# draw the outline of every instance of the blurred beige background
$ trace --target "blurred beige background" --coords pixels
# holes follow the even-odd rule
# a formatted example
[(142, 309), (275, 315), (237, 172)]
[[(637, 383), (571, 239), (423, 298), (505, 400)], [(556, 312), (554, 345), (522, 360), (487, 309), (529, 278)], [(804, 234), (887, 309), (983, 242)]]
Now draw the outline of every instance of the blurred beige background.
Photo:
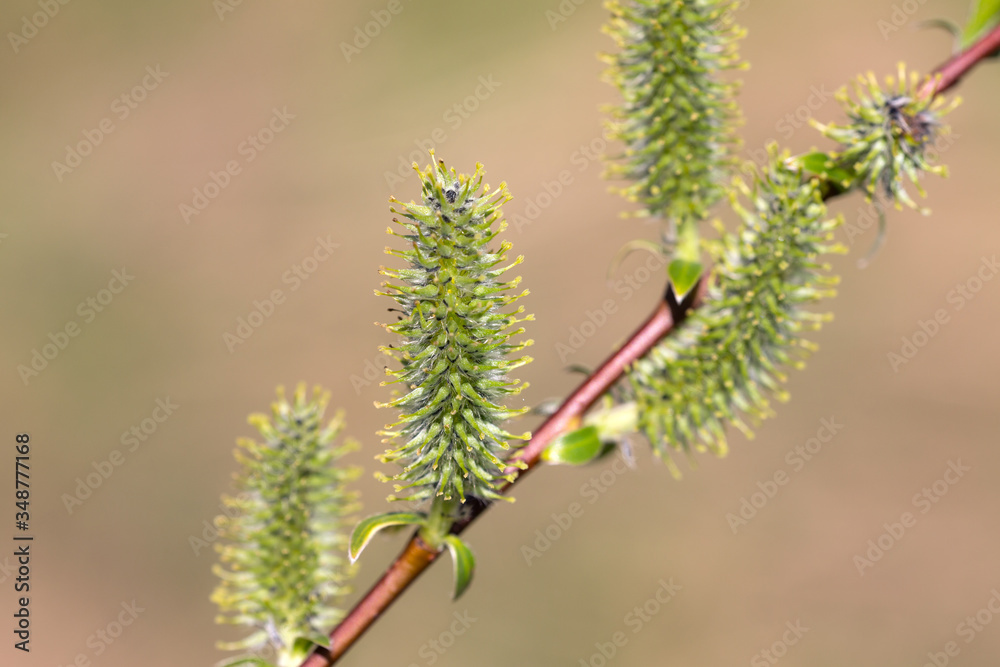
[[(490, 3), (413, 0), (348, 61), (343, 49), (387, 2), (69, 2), (29, 39), (10, 41), (41, 8), (34, 0), (9, 0), (0, 8), (0, 202), (0, 299), (3, 520), (12, 522), (13, 434), (28, 431), (32, 439), (32, 652), (12, 650), (13, 577), (0, 571), (0, 663), (50, 667), (83, 658), (103, 667), (208, 665), (223, 657), (213, 642), (234, 633), (213, 624), (213, 551), (191, 549), (230, 483), (234, 439), (251, 433), (245, 415), (268, 408), (276, 384), (318, 383), (330, 388), (365, 449), (351, 458), (368, 469), (359, 485), (368, 512), (382, 511), (387, 488), (373, 479), (385, 389), (351, 382), (379, 359), (388, 300), (374, 297), (389, 220), (387, 197), (417, 198), (416, 177), (387, 178), (429, 139), (448, 163), (466, 171), (482, 160), (493, 183), (506, 180), (514, 196), (507, 217), (526, 216), (531, 202), (547, 204), (531, 222), (509, 230), (537, 321), (530, 326), (535, 361), (522, 374), (528, 403), (564, 395), (575, 383), (567, 364), (595, 365), (651, 310), (664, 281), (657, 275), (627, 300), (608, 286), (603, 274), (617, 247), (654, 229), (618, 216), (624, 205), (600, 179), (601, 106), (616, 99), (594, 54), (610, 48), (599, 1), (587, 0), (552, 27), (558, 1)], [(966, 103), (951, 116), (957, 139), (944, 156), (952, 178), (926, 180), (934, 215), (891, 213), (889, 243), (868, 270), (855, 267), (876, 236), (872, 227), (853, 240), (853, 254), (835, 261), (844, 282), (809, 368), (791, 375), (792, 400), (749, 441), (734, 433), (728, 459), (704, 458), (678, 482), (637, 443), (638, 470), (617, 475), (604, 467), (538, 470), (517, 489), (517, 504), (495, 509), (467, 535), (480, 559), (475, 585), (458, 604), (449, 602), (450, 568), (437, 565), (354, 649), (342, 665), (603, 665), (599, 645), (624, 632), (610, 665), (769, 665), (764, 649), (787, 665), (922, 665), (954, 640), (956, 666), (994, 665), (1000, 652), (1000, 620), (968, 629), (1000, 584), (997, 316), (1000, 280), (986, 281), (971, 301), (952, 292), (999, 251), (997, 172), (1000, 69), (981, 67), (960, 88)], [(741, 49), (753, 67), (743, 76), (746, 154), (775, 138), (798, 152), (822, 141), (803, 119), (840, 120), (839, 107), (827, 94), (863, 70), (891, 73), (900, 58), (924, 72), (949, 55), (945, 33), (912, 30), (920, 19), (965, 19), (966, 0), (900, 3), (892, 33), (893, 2), (752, 1), (739, 15), (750, 32)], [(608, 298), (620, 308), (575, 354), (562, 361), (555, 350)], [(862, 577), (854, 560), (908, 510), (916, 521)], [(223, 337), (277, 288), (286, 298), (232, 353)], [(72, 513), (62, 500), (117, 448), (125, 461)], [(943, 308), (949, 321), (895, 372), (886, 358)], [(781, 470), (788, 480), (734, 536), (727, 518)], [(71, 322), (80, 332), (27, 384), (17, 370)], [(530, 566), (522, 553), (575, 501), (584, 513)], [(364, 590), (403, 543), (401, 536), (377, 541), (366, 554), (355, 589)], [(119, 440), (169, 399), (177, 408), (130, 452)], [(286, 274), (317, 248), (317, 238), (340, 245), (295, 289)], [(807, 462), (787, 453), (807, 444), (830, 417), (844, 427)], [(100, 127), (113, 129), (69, 171), (52, 166)], [(671, 580), (682, 589), (640, 624), (631, 613)], [(913, 497), (945, 477), (950, 461), (968, 468), (936, 503)], [(132, 600), (144, 611), (109, 645), (98, 637)], [(573, 179), (552, 201), (538, 195), (565, 169)], [(187, 222), (179, 207), (195, 205), (195, 189), (216, 196)], [(455, 612), (476, 619), (460, 637), (445, 636)], [(794, 645), (781, 645), (788, 623), (809, 629)], [(836, 205), (856, 225), (860, 198)], [(618, 276), (634, 275), (642, 258), (632, 257)], [(112, 274), (122, 270), (133, 277), (123, 290)], [(616, 482), (595, 494), (590, 479)]]

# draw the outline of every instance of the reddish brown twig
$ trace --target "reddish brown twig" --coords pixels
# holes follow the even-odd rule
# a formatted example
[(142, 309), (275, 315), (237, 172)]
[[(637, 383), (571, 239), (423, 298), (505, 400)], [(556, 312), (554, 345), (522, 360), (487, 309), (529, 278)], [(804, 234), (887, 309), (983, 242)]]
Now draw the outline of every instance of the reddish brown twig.
[(940, 66), (932, 73), (932, 77), (924, 84), (919, 93), (922, 98), (940, 94), (956, 85), (960, 79), (983, 60), (997, 53), (1000, 48), (1000, 24), (991, 31), (981, 38), (967, 49)]
[[(647, 321), (633, 333), (628, 342), (606, 360), (598, 370), (584, 381), (541, 426), (527, 445), (516, 456), (528, 466), (515, 481), (519, 480), (538, 463), (543, 452), (556, 437), (577, 427), (586, 410), (614, 385), (628, 366), (640, 358), (658, 341), (672, 331), (675, 326), (696, 303), (681, 304), (661, 302)], [(439, 554), (414, 535), (383, 576), (354, 607), (345, 618), (330, 634), (331, 648), (317, 648), (299, 667), (327, 667), (335, 663), (402, 593), (436, 558)], [(938, 95), (955, 86), (961, 78), (983, 60), (1000, 50), (1000, 25), (974, 44), (939, 67), (920, 91), (921, 96)], [(452, 532), (460, 533), (490, 505), (482, 505), (473, 510), (467, 517), (453, 526)], [(703, 283), (697, 292), (700, 296), (704, 289)]]
[(314, 667), (332, 665), (381, 615), (394, 600), (405, 591), (428, 566), (436, 559), (440, 552), (431, 549), (422, 539), (414, 535), (386, 572), (332, 632), (330, 648), (319, 647), (307, 658), (301, 667)]

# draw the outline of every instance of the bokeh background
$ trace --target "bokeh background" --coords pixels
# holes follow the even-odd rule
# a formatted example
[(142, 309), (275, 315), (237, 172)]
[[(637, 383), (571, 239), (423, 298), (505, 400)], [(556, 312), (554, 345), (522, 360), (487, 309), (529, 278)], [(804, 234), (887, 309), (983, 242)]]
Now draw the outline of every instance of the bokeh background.
[[(387, 197), (417, 198), (417, 180), (406, 166), (430, 139), (447, 162), (467, 172), (482, 160), (493, 183), (506, 179), (515, 198), (505, 212), (528, 222), (508, 229), (530, 297), (534, 362), (522, 372), (528, 404), (565, 395), (577, 381), (569, 364), (595, 365), (642, 320), (661, 294), (663, 276), (652, 277), (628, 299), (607, 284), (604, 273), (617, 248), (656, 229), (618, 216), (626, 205), (601, 181), (602, 106), (616, 100), (595, 54), (612, 46), (599, 30), (607, 15), (597, 0), (486, 3), (412, 0), (357, 53), (343, 50), (387, 2), (82, 1), (65, 4), (27, 41), (10, 40), (41, 7), (34, 0), (7, 0), (0, 8), (0, 202), (0, 369), (3, 535), (13, 532), (13, 440), (22, 431), (32, 438), (32, 651), (13, 651), (12, 541), (0, 549), (0, 663), (22, 665), (150, 665), (208, 665), (223, 657), (213, 643), (235, 632), (213, 624), (211, 548), (192, 548), (231, 482), (234, 439), (252, 433), (245, 416), (268, 408), (276, 385), (303, 382), (327, 386), (364, 448), (350, 459), (367, 467), (359, 487), (368, 513), (384, 510), (387, 487), (371, 478), (381, 446), (374, 432), (392, 416), (372, 406), (388, 394), (364, 372), (380, 365), (388, 300), (374, 296), (390, 218)], [(965, 103), (951, 117), (955, 140), (943, 156), (952, 178), (926, 180), (933, 216), (892, 212), (888, 244), (867, 270), (855, 266), (876, 238), (873, 226), (851, 239), (852, 253), (833, 262), (843, 278), (833, 321), (814, 337), (822, 348), (790, 382), (792, 397), (750, 442), (734, 432), (728, 459), (699, 458), (679, 482), (637, 442), (635, 470), (615, 475), (608, 466), (537, 471), (517, 489), (517, 503), (495, 509), (467, 534), (480, 560), (475, 585), (459, 603), (449, 602), (450, 567), (435, 566), (344, 660), (343, 665), (602, 665), (598, 644), (623, 631), (628, 641), (607, 664), (758, 665), (791, 622), (809, 628), (799, 642), (775, 651), (789, 665), (922, 665), (953, 640), (960, 650), (951, 665), (994, 665), (1000, 652), (1000, 621), (982, 610), (1000, 585), (998, 405), (1000, 279), (989, 281), (959, 310), (953, 292), (1000, 250), (996, 156), (1000, 146), (1000, 69), (983, 65), (960, 86)], [(926, 18), (965, 19), (966, 0), (918, 2), (773, 0), (746, 3), (738, 18), (750, 30), (741, 50), (753, 67), (743, 75), (745, 157), (775, 138), (796, 152), (825, 143), (804, 119), (840, 120), (831, 92), (860, 72), (892, 73), (900, 59), (925, 72), (950, 54), (947, 34), (913, 29)], [(287, 298), (251, 337), (231, 351), (222, 337), (276, 288)], [(862, 577), (854, 559), (908, 510), (917, 520)], [(735, 535), (727, 518), (780, 470), (789, 481)], [(38, 375), (23, 380), (18, 369), (71, 321), (81, 330)], [(355, 595), (366, 589), (403, 543), (398, 536), (374, 542), (363, 559)], [(887, 359), (942, 308), (950, 318), (909, 362), (894, 369)], [(584, 344), (562, 359), (556, 349), (608, 298), (619, 308)], [(121, 434), (151, 416), (159, 398), (180, 406), (133, 452), (121, 446)], [(202, 211), (186, 220), (180, 209), (233, 159), (241, 170)], [(67, 509), (65, 498), (117, 448), (125, 459), (82, 504)], [(524, 551), (575, 501), (584, 513), (529, 565)], [(672, 578), (682, 589), (636, 632), (626, 616)], [(282, 277), (316, 249), (318, 237), (340, 245), (296, 290)], [(67, 174), (52, 166), (106, 118), (113, 130)], [(816, 436), (825, 418), (844, 426), (801, 470), (785, 455)], [(969, 468), (925, 514), (912, 499), (943, 477), (951, 461)], [(89, 321), (79, 309), (123, 269), (135, 278)], [(251, 161), (243, 143), (268, 125), (276, 110), (295, 116)], [(158, 66), (162, 80), (123, 118), (120, 100)], [(110, 645), (98, 637), (132, 601), (144, 610)], [(863, 200), (852, 197), (834, 205), (855, 226)], [(554, 199), (539, 198), (564, 169), (573, 181)], [(476, 619), (462, 636), (447, 636), (455, 612)], [(591, 504), (583, 489), (602, 474), (609, 484)], [(617, 277), (636, 276), (643, 257), (633, 256)], [(981, 632), (958, 627), (980, 611)]]

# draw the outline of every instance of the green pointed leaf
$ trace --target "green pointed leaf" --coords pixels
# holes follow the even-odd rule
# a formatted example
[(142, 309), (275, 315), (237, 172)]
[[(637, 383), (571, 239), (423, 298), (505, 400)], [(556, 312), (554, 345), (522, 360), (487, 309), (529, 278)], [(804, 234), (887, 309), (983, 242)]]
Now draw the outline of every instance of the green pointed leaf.
[(317, 645), (329, 648), (330, 644), (330, 640), (328, 636), (324, 635), (313, 635), (309, 636), (301, 636), (296, 638), (292, 645), (291, 654), (297, 662), (303, 661), (313, 650)]
[(449, 535), (445, 537), (445, 542), (451, 554), (454, 568), (454, 590), (453, 599), (457, 600), (465, 591), (471, 583), (475, 566), (475, 558), (472, 552), (464, 542), (456, 535)]
[(829, 153), (819, 152), (814, 152), (796, 158), (804, 170), (827, 178), (841, 185), (854, 182), (857, 177), (856, 172), (848, 167), (838, 165)]
[(385, 528), (401, 525), (421, 525), (425, 522), (426, 518), (423, 514), (411, 512), (390, 512), (369, 517), (358, 523), (351, 535), (349, 549), (349, 555), (352, 562), (356, 561), (375, 533)]
[(797, 160), (805, 170), (815, 173), (825, 173), (831, 160), (831, 156), (823, 152), (813, 152), (798, 157)]
[(303, 636), (296, 638), (295, 643), (296, 647), (301, 642), (307, 645), (308, 652), (311, 652), (313, 645), (320, 646), (327, 648), (330, 648), (331, 644), (331, 640), (328, 635), (320, 633), (315, 633), (307, 636)]
[(976, 0), (969, 20), (963, 33), (962, 47), (966, 48), (986, 32), (994, 28), (1000, 21), (1000, 0)]
[(668, 269), (668, 274), (678, 299), (682, 299), (697, 283), (703, 271), (703, 265), (699, 262), (680, 259), (675, 259), (671, 263)]
[(542, 459), (549, 463), (567, 465), (585, 465), (597, 459), (604, 450), (604, 445), (598, 436), (598, 430), (596, 426), (588, 426), (567, 433), (554, 440), (542, 454)]

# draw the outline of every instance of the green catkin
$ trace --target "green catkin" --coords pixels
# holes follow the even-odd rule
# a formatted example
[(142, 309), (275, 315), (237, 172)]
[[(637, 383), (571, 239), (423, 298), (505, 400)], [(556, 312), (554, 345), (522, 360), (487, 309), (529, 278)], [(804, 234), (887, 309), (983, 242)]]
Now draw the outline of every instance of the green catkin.
[(496, 239), (506, 227), (500, 207), (511, 198), (504, 183), (494, 192), (484, 183), (482, 164), (472, 176), (458, 174), (440, 161), (421, 170), (414, 165), (422, 184), (422, 203), (392, 201), (403, 233), (389, 232), (407, 241), (407, 250), (386, 249), (387, 253), (408, 262), (408, 269), (381, 269), (391, 282), (375, 293), (393, 298), (399, 306), (400, 320), (385, 327), (400, 338), (399, 344), (382, 350), (398, 359), (401, 368), (388, 372), (405, 393), (389, 403), (376, 405), (400, 409), (401, 417), (382, 432), (395, 446), (379, 458), (385, 462), (397, 462), (403, 470), (392, 478), (402, 498), (391, 496), (389, 500), (421, 500), (435, 496), (464, 502), (468, 497), (489, 500), (500, 498), (497, 486), (513, 477), (503, 474), (509, 439), (526, 439), (531, 434), (513, 435), (502, 428), (503, 422), (527, 410), (506, 408), (501, 401), (519, 393), (524, 386), (507, 378), (508, 372), (529, 362), (530, 357), (510, 358), (532, 342), (512, 343), (511, 338), (524, 332), (517, 324), (533, 318), (520, 306), (512, 310), (508, 307), (528, 292), (513, 293), (521, 278), (503, 282), (500, 276), (523, 260), (522, 256), (504, 266), (511, 243)]
[(739, 3), (729, 0), (613, 0), (605, 4), (613, 16), (605, 30), (615, 41), (620, 51), (603, 58), (610, 65), (605, 77), (620, 90), (624, 104), (610, 110), (609, 135), (625, 144), (624, 154), (607, 168), (607, 177), (634, 181), (617, 192), (643, 206), (635, 215), (656, 217), (678, 224), (706, 219), (709, 209), (722, 198), (734, 161), (739, 110), (735, 102), (736, 84), (723, 79), (725, 71), (742, 68), (735, 45), (744, 33), (731, 19)]
[(325, 630), (343, 615), (335, 604), (347, 592), (346, 583), (354, 572), (345, 555), (349, 527), (358, 505), (355, 493), (345, 490), (345, 484), (358, 476), (359, 469), (339, 467), (337, 461), (356, 445), (332, 445), (344, 425), (340, 415), (324, 425), (324, 413), (330, 396), (317, 388), (309, 398), (304, 385), (298, 386), (290, 403), (280, 388), (270, 416), (256, 413), (249, 420), (264, 440), (239, 439), (235, 457), (243, 467), (237, 478), (238, 496), (223, 496), (227, 514), (216, 519), (221, 541), (216, 547), (221, 559), (213, 571), (222, 579), (212, 595), (221, 612), (218, 622), (253, 627), (253, 633), (240, 642), (219, 644), (225, 650), (247, 650), (260, 657), (276, 656), (279, 667), (298, 665), (312, 646), (311, 640), (322, 641)]
[(744, 416), (754, 423), (770, 415), (769, 396), (785, 400), (783, 368), (801, 365), (804, 354), (813, 346), (801, 336), (804, 330), (817, 327), (828, 317), (808, 311), (805, 306), (832, 294), (836, 279), (825, 274), (826, 267), (820, 262), (821, 255), (844, 250), (832, 242), (832, 234), (839, 221), (829, 219), (815, 179), (804, 180), (799, 164), (770, 148), (770, 164), (763, 173), (755, 173), (752, 187), (737, 183), (750, 204), (743, 206), (733, 194), (733, 205), (742, 221), (737, 233), (725, 235), (713, 248), (714, 281), (709, 288), (705, 305), (693, 312), (676, 334), (661, 341), (647, 356), (635, 363), (628, 376), (633, 396), (638, 404), (639, 426), (676, 475), (678, 468), (670, 461), (668, 447), (686, 452), (710, 450), (720, 456), (726, 453), (726, 426), (732, 424), (749, 435)]
[(854, 174), (856, 180), (843, 185), (862, 188), (870, 199), (874, 197), (890, 201), (898, 207), (904, 204), (912, 208), (919, 208), (906, 189), (906, 181), (911, 182), (922, 197), (925, 193), (918, 180), (923, 171), (946, 176), (946, 167), (931, 164), (930, 156), (937, 138), (949, 130), (940, 123), (940, 118), (955, 108), (960, 101), (956, 98), (949, 101), (939, 95), (929, 99), (920, 95), (919, 76), (914, 71), (907, 75), (904, 64), (899, 64), (897, 77), (886, 77), (886, 90), (880, 86), (874, 74), (860, 75), (855, 83), (856, 101), (849, 98), (846, 87), (837, 92), (837, 97), (850, 121), (845, 125), (813, 123), (824, 135), (840, 144), (839, 150), (831, 155), (832, 162)]

